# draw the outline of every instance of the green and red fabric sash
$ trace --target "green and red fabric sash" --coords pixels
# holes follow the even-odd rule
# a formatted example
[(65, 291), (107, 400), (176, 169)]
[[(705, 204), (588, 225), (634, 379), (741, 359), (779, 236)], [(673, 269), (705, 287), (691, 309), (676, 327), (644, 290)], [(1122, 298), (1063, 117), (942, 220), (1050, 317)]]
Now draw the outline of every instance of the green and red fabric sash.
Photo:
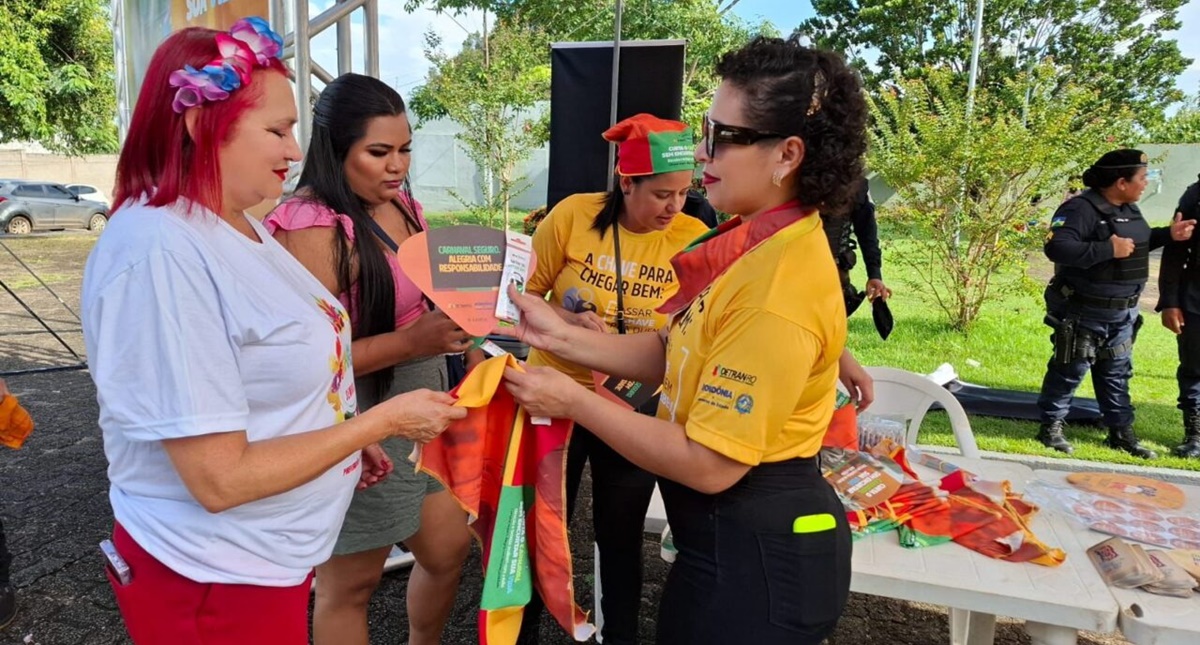
[(531, 426), (529, 416), (500, 384), (505, 366), (521, 369), (512, 355), (492, 358), (476, 367), (454, 391), (458, 405), (469, 409), (467, 418), (452, 423), (444, 433), (418, 449), (417, 468), (441, 482), (471, 518), (470, 530), (480, 542), (485, 573), (479, 617), (479, 645), (515, 645), (526, 607), (536, 587), (549, 612), (567, 632), (578, 641), (586, 641), (596, 630), (574, 600), (571, 556), (566, 524), (565, 485), (566, 450), (572, 426), (570, 419), (554, 419), (549, 426)]
[(759, 246), (780, 231), (815, 213), (815, 209), (801, 207), (798, 201), (791, 201), (748, 220), (736, 216), (702, 235), (670, 260), (680, 289), (656, 310), (660, 313), (673, 315), (686, 308), (696, 297), (721, 276), (739, 259)]

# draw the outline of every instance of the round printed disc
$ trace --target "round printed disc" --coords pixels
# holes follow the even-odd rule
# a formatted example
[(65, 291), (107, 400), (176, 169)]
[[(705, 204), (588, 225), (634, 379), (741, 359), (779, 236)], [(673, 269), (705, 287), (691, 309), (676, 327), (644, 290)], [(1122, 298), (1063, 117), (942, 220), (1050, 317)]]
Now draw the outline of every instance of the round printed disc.
[(1092, 472), (1094, 473), (1072, 473), (1066, 478), (1069, 483), (1083, 490), (1103, 495), (1115, 499), (1142, 505), (1170, 509), (1177, 509), (1183, 507), (1185, 496), (1181, 489), (1171, 484), (1154, 479), (1134, 475)]

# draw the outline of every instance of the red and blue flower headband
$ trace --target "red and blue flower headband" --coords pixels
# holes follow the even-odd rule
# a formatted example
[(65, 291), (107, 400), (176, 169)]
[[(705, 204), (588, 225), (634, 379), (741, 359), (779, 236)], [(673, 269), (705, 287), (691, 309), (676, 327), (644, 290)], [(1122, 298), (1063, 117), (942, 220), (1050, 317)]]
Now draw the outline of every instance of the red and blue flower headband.
[(271, 58), (280, 59), (283, 48), (283, 38), (272, 30), (267, 21), (259, 17), (248, 17), (237, 21), (228, 33), (220, 33), (215, 36), (220, 56), (198, 70), (189, 65), (171, 73), (169, 80), (170, 86), (178, 88), (171, 106), (176, 113), (182, 113), (189, 108), (208, 102), (224, 100), (233, 91), (247, 84), (254, 69), (269, 67)]

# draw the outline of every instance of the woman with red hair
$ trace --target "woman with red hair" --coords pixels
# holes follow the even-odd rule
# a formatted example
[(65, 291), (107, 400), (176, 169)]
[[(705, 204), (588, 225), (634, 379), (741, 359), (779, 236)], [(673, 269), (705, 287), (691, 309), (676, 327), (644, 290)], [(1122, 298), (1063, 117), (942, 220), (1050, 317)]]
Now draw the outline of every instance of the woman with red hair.
[(425, 442), (463, 414), (446, 394), (421, 390), (394, 397), (358, 415), (350, 354), (350, 326), (345, 308), (245, 210), (280, 195), (287, 168), (301, 156), (292, 129), (298, 116), (286, 70), (279, 59), (283, 40), (260, 18), (241, 20), (227, 33), (193, 27), (173, 34), (154, 52), (118, 164), (115, 215), (87, 261), (82, 296), (85, 342), (97, 391), (115, 523), (108, 575), (129, 634), (135, 643), (308, 643), (307, 608), (313, 567), (329, 557), (355, 486), (373, 483), (387, 472), (363, 457), (362, 450), (394, 435)]

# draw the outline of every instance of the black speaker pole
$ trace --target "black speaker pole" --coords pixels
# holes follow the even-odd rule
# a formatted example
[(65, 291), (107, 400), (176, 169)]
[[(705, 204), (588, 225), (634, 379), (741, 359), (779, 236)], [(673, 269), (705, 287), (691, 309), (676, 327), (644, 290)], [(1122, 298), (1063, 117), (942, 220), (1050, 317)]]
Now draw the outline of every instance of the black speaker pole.
[[(614, 23), (613, 54), (609, 127), (616, 125), (618, 110), (618, 98), (620, 71), (620, 57), (623, 7), (623, 0), (615, 0)], [(615, 166), (616, 144), (609, 143), (607, 188), (610, 193), (614, 187), (615, 175), (613, 170)]]

